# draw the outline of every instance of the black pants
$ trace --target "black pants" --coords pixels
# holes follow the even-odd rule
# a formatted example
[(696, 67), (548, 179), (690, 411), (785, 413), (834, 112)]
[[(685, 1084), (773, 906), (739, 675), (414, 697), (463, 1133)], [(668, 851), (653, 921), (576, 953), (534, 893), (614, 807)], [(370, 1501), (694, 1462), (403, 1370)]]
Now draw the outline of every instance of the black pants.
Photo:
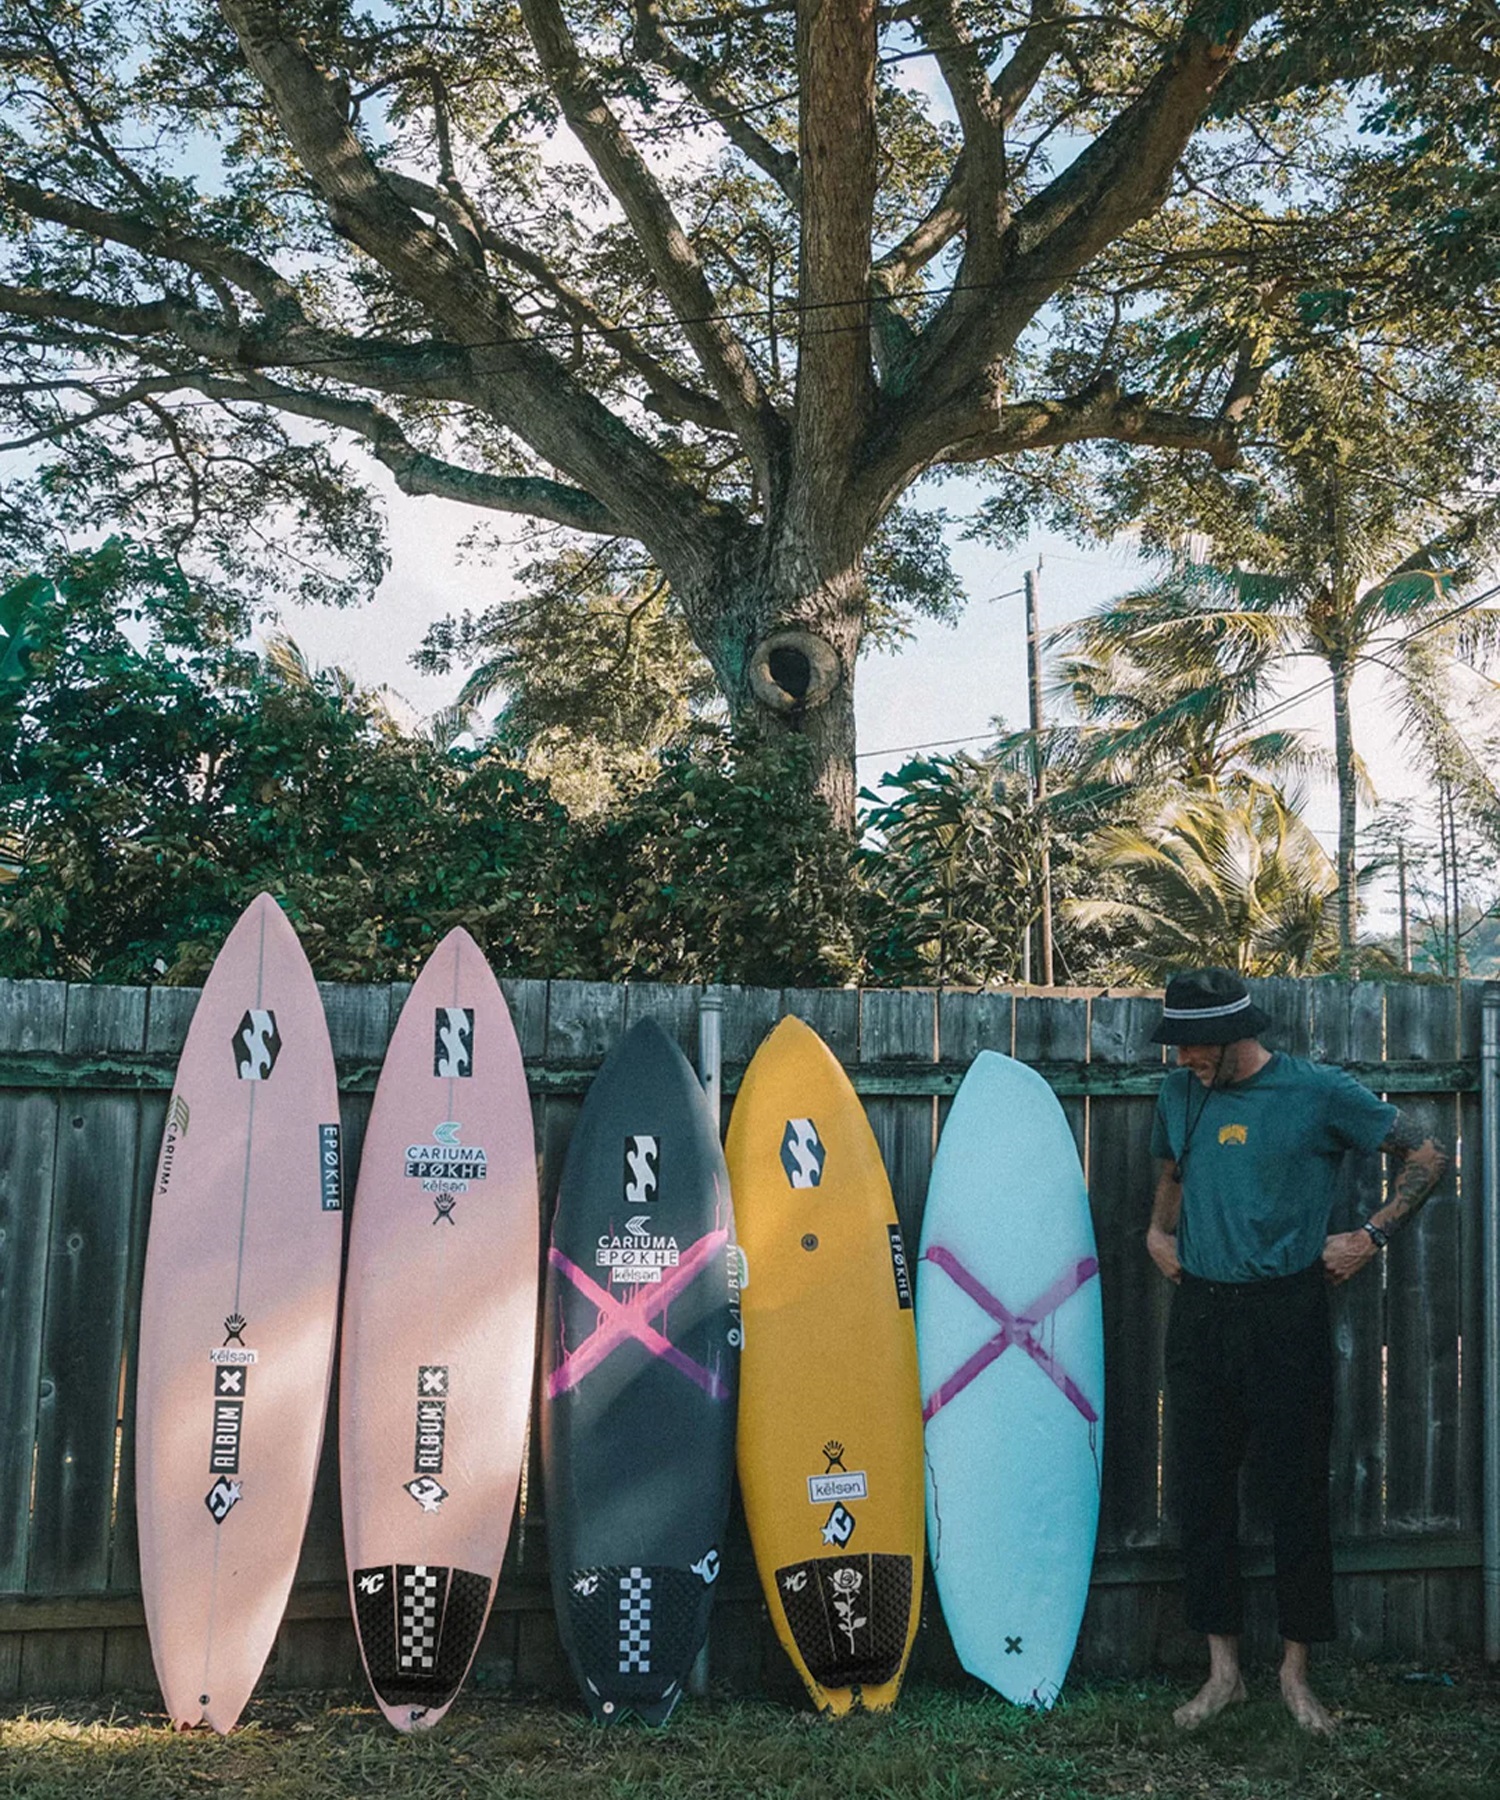
[(1267, 1497), (1273, 1522), (1278, 1619), (1282, 1637), (1310, 1643), (1334, 1636), (1329, 1486), (1333, 1377), (1327, 1290), (1320, 1263), (1296, 1276), (1241, 1284), (1212, 1283), (1186, 1275), (1173, 1296), (1166, 1351), (1173, 1489), (1180, 1517), (1185, 1565), (1187, 1623), (1196, 1632), (1238, 1636), (1243, 1624), (1238, 1541), (1240, 1468), (1247, 1462)]

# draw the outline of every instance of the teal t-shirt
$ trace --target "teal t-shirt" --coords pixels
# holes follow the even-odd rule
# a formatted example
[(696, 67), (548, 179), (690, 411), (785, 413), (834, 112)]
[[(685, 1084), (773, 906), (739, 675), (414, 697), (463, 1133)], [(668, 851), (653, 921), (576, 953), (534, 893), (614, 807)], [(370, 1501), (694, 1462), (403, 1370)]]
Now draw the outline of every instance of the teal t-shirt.
[(1250, 1079), (1207, 1091), (1186, 1068), (1172, 1071), (1159, 1092), (1152, 1141), (1154, 1157), (1181, 1161), (1190, 1123), (1191, 1141), (1183, 1172), (1183, 1202), (1177, 1237), (1178, 1256), (1185, 1271), (1207, 1280), (1239, 1282), (1296, 1274), (1316, 1261), (1324, 1244), (1340, 1163), (1347, 1150), (1378, 1150), (1398, 1113), (1341, 1069), (1276, 1052)]

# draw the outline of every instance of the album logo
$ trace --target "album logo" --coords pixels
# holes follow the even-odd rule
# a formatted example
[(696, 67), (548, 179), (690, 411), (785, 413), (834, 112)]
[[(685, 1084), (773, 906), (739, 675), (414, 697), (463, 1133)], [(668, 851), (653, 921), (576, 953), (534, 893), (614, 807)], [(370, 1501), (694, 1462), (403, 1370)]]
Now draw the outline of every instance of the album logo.
[(633, 1135), (626, 1138), (624, 1152), (624, 1200), (626, 1205), (637, 1206), (650, 1203), (656, 1196), (658, 1186), (660, 1150), (658, 1139), (654, 1136)]
[(471, 1078), (473, 1073), (474, 1010), (469, 1008), (439, 1007), (435, 1012), (434, 1075), (443, 1078)]
[(417, 1404), (414, 1461), (414, 1470), (419, 1474), (440, 1474), (443, 1469), (446, 1402), (441, 1399), (419, 1399)]
[(446, 1399), (448, 1392), (448, 1368), (444, 1365), (423, 1365), (418, 1368), (415, 1428), (414, 1473), (418, 1476), (439, 1474), (443, 1471), (446, 1421)]
[(239, 1466), (243, 1405), (243, 1399), (216, 1397), (214, 1403), (210, 1474), (233, 1475), (239, 1473)]
[(787, 1120), (780, 1153), (782, 1165), (793, 1189), (818, 1187), (821, 1183), (826, 1151), (812, 1119), (802, 1118)]
[(248, 1368), (242, 1364), (237, 1366), (217, 1366), (214, 1371), (215, 1377), (214, 1394), (215, 1398), (228, 1397), (244, 1397), (247, 1391), (248, 1381)]
[(340, 1126), (335, 1123), (319, 1125), (319, 1164), (321, 1209), (326, 1212), (342, 1211)]
[(244, 1015), (232, 1041), (238, 1078), (242, 1080), (264, 1080), (270, 1077), (280, 1053), (282, 1042), (273, 1010), (249, 1009)]
[(220, 1477), (205, 1497), (205, 1504), (217, 1524), (222, 1524), (225, 1518), (242, 1497), (241, 1484), (236, 1481), (232, 1482)]

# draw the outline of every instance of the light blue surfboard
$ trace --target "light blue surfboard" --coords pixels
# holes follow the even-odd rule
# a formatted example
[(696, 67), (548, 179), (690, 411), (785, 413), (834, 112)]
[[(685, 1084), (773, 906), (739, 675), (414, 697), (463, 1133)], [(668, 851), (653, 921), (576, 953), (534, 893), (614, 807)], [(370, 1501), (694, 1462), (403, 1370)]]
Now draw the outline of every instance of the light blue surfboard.
[(1086, 1602), (1097, 1528), (1103, 1443), (1103, 1341), (1097, 1258), (1085, 1184), (1072, 1134), (1054, 1094), (1032, 1069), (988, 1050), (976, 1058), (954, 1099), (934, 1161), (922, 1231), (916, 1290), (916, 1325), (924, 1407), (928, 1543), (945, 1620), (964, 1668), (1018, 1704), (1050, 1708), (1065, 1680)]

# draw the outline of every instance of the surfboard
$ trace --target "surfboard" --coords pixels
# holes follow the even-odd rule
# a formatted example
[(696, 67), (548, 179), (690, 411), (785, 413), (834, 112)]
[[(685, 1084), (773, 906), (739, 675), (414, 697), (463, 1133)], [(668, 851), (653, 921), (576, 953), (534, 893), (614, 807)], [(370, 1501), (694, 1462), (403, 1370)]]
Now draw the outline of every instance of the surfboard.
[(331, 1381), (342, 1236), (339, 1108), (334, 1063), (317, 984), (292, 927), (269, 894), (260, 894), (227, 936), (205, 984), (180, 1057), (153, 1188), (141, 1307), (136, 1424), (137, 1500), (142, 1588), (152, 1656), (166, 1705), (178, 1729), (204, 1723), (223, 1733), (233, 1728), (261, 1673), (283, 1616), (310, 1508)]
[(727, 1174), (714, 1120), (690, 1064), (654, 1020), (642, 1020), (622, 1037), (590, 1087), (564, 1160), (548, 1258), (541, 1427), (548, 1545), (556, 1619), (570, 1665), (593, 1718), (609, 1724), (632, 1712), (647, 1724), (663, 1724), (677, 1701), (707, 1632), (731, 1495), (740, 1337), (738, 1256)]
[(433, 1726), (453, 1703), (476, 1653), (493, 1601), (517, 1498), (534, 1368), (539, 1231), (534, 1133), (521, 1055), (507, 1005), (481, 950), (467, 932), (456, 928), (437, 945), (405, 1002), (382, 1067), (363, 1147), (351, 1227), (340, 1372), (341, 1495), (351, 1606), (369, 1684), (386, 1718), (400, 1731)]
[(1084, 1180), (1069, 1123), (1050, 1088), (1034, 1071), (1004, 1055), (984, 1050), (968, 1070), (946, 1121), (931, 1174), (917, 1272), (917, 1321), (925, 1426), (929, 1550), (944, 1616), (963, 1666), (1015, 1703), (1049, 1708), (1064, 1684), (1087, 1598), (1099, 1509), (1104, 1398), (1102, 1321), (1096, 1250)]
[(789, 1016), (764, 1040), (745, 1073), (734, 1107), (726, 1147), (746, 1270), (738, 1455), (739, 1478), (758, 1570), (776, 1633), (819, 1709), (842, 1715), (857, 1703), (874, 1711), (894, 1704), (918, 1626), (922, 1580), (923, 1524), (920, 1405), (910, 1275), (885, 1168), (859, 1099), (833, 1054), (811, 1028)]

